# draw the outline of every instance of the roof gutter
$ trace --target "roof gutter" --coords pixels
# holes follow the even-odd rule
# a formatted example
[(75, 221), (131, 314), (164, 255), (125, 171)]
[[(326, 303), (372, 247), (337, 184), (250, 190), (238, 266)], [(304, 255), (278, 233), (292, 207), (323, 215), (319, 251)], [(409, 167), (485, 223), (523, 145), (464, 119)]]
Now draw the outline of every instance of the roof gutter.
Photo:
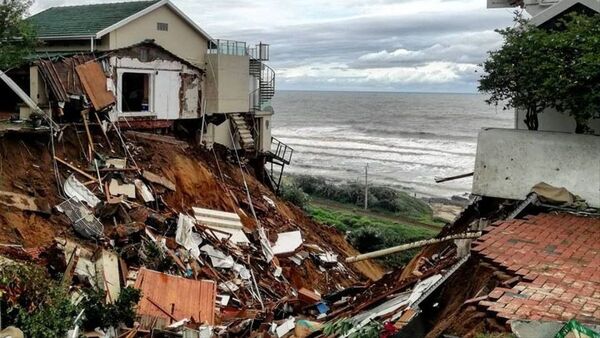
[(98, 38), (96, 34), (91, 34), (93, 35), (86, 35), (66, 36), (52, 36), (48, 37), (42, 36), (36, 37), (40, 40), (88, 40), (91, 38)]

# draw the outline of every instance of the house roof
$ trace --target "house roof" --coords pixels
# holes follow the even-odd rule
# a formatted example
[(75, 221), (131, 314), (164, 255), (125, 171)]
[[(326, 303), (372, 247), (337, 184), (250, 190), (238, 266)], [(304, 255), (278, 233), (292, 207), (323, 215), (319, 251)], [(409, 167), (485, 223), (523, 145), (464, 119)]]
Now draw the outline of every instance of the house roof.
[(210, 36), (178, 8), (168, 0), (153, 0), (151, 1), (139, 1), (97, 4), (74, 6), (52, 7), (27, 19), (35, 28), (40, 39), (72, 39), (99, 38), (163, 6), (167, 6), (205, 38), (212, 40)]
[(565, 12), (567, 12), (571, 8), (579, 4), (589, 9), (600, 13), (600, 0), (562, 0), (535, 16), (531, 19), (531, 23), (537, 26), (542, 25)]
[(548, 320), (556, 320), (567, 321), (575, 318), (584, 323), (600, 324), (600, 246), (600, 219), (564, 213), (544, 213), (538, 215), (495, 223), (488, 232), (474, 243), (473, 251), (481, 257), (511, 274), (520, 277), (520, 281), (513, 286), (495, 288), (479, 305), (505, 319)]

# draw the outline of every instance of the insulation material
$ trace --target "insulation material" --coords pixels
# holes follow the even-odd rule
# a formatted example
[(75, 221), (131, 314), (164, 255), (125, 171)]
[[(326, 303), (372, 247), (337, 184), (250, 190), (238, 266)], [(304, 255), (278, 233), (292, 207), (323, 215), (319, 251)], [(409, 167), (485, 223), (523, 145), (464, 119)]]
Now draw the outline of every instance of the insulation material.
[(116, 103), (116, 99), (112, 92), (107, 89), (107, 78), (98, 62), (90, 62), (85, 64), (80, 65), (75, 68), (80, 79), (81, 83), (95, 110), (100, 111)]
[(294, 253), (303, 243), (302, 235), (300, 231), (293, 231), (291, 232), (287, 232), (278, 234), (278, 238), (275, 244), (272, 248), (274, 255), (289, 254)]
[(210, 258), (213, 267), (218, 268), (229, 269), (233, 268), (235, 264), (232, 256), (225, 255), (224, 253), (207, 244), (200, 249), (201, 251), (206, 253)]
[(176, 233), (176, 242), (190, 252), (191, 255), (198, 260), (199, 260), (200, 251), (198, 246), (202, 244), (202, 238), (197, 234), (193, 232), (194, 226), (194, 219), (186, 215), (179, 214)]
[(172, 316), (179, 320), (187, 318), (193, 318), (197, 321), (214, 325), (215, 319), (216, 282), (204, 280), (200, 281), (182, 278), (182, 277), (169, 275), (154, 271), (142, 268), (135, 283), (135, 287), (141, 290), (143, 296), (138, 305), (137, 313), (142, 316), (155, 317), (170, 319), (160, 308), (172, 310)]

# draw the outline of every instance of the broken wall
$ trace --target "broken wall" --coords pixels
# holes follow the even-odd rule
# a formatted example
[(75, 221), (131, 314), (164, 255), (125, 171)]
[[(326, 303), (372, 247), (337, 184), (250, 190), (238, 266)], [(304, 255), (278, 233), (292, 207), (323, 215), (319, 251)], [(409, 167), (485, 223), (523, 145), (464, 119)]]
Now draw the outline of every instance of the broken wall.
[(600, 137), (567, 133), (530, 131), (506, 129), (484, 129), (479, 134), (472, 193), (476, 195), (519, 200), (525, 199), (535, 184), (544, 182), (557, 187), (564, 187), (572, 193), (581, 197), (592, 207), (600, 207), (600, 157), (597, 152), (600, 147)]
[[(201, 71), (179, 60), (158, 48), (139, 46), (118, 51), (116, 55), (111, 57), (110, 62), (117, 95), (117, 103), (116, 108), (118, 117), (147, 117), (159, 120), (170, 120), (199, 118), (201, 114), (202, 86), (202, 75)], [(134, 111), (128, 111), (124, 101), (126, 93), (123, 92), (123, 82), (124, 74), (145, 74), (148, 78), (148, 106), (146, 110)]]

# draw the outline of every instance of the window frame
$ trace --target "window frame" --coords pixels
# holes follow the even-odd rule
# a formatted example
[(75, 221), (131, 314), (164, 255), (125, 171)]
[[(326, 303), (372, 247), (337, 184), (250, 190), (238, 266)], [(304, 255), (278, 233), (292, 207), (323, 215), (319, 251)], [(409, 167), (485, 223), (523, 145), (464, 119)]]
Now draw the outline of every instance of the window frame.
[[(118, 85), (117, 90), (117, 105), (119, 114), (133, 117), (142, 116), (156, 116), (155, 107), (155, 99), (154, 95), (155, 91), (155, 71), (151, 70), (135, 69), (131, 69), (123, 68), (117, 70)], [(148, 96), (148, 111), (146, 112), (139, 111), (135, 112), (127, 112), (123, 111), (123, 99), (122, 95), (123, 83), (123, 75), (128, 73), (141, 74), (147, 74), (149, 83), (148, 85), (149, 89)]]

